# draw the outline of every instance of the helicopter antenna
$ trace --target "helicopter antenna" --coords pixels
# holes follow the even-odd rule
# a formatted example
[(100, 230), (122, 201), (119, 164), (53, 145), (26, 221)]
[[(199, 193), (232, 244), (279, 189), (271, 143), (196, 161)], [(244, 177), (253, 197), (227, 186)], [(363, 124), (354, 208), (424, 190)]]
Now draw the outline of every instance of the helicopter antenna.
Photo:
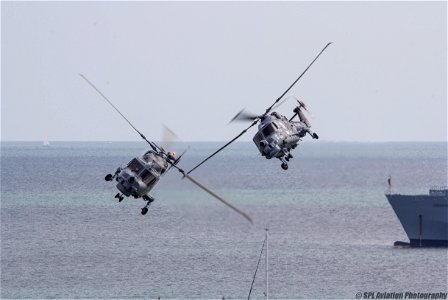
[(85, 81), (103, 97), (125, 120), (141, 137), (144, 140), (149, 144), (154, 151), (161, 151), (162, 149), (155, 144), (156, 143), (151, 142), (131, 123), (118, 109), (99, 89), (82, 74), (79, 74)]
[[(332, 42), (329, 42), (319, 53), (303, 72), (300, 75), (289, 87), (269, 108), (267, 108), (264, 114), (260, 116), (252, 116), (253, 123), (234, 138), (213, 153), (189, 171), (186, 173), (189, 174), (208, 160), (225, 148), (236, 140), (245, 133), (252, 127), (257, 124), (259, 120), (266, 116), (273, 108), (289, 91), (301, 78), (313, 64), (326, 49)], [(244, 111), (242, 111), (230, 121), (232, 121), (238, 118), (238, 116)], [(250, 119), (251, 117), (249, 115), (245, 115), (246, 119)]]

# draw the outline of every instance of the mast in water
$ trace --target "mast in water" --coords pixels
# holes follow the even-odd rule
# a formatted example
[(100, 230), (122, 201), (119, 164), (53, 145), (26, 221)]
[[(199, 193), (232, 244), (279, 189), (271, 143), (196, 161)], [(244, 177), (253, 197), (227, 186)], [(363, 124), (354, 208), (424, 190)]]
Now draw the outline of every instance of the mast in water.
[(265, 239), (262, 246), (257, 264), (257, 265), (253, 278), (248, 297), (247, 299), (249, 300), (250, 298), (253, 287), (258, 269), (262, 256), (266, 244), (265, 266), (266, 286), (265, 295), (267, 300), (269, 299), (268, 292), (268, 282), (269, 284), (268, 277), (268, 227), (267, 229), (266, 227), (265, 232), (266, 230)]
[(266, 283), (266, 299), (268, 300), (269, 298), (268, 289), (269, 285), (268, 270), (268, 253), (269, 255), (268, 248), (268, 228), (266, 228), (266, 238), (265, 236), (266, 242), (266, 253), (265, 260), (266, 258), (265, 265)]

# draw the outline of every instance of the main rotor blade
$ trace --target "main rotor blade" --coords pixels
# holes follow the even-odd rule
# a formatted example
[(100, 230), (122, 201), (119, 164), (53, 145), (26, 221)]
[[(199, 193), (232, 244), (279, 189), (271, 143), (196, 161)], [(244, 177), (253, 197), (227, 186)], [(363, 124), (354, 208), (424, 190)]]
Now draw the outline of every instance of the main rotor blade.
[(274, 109), (275, 109), (279, 107), (285, 103), (288, 99), (290, 96), (288, 96), (288, 97), (284, 99), (280, 102), (276, 104), (276, 105), (271, 108)]
[(174, 140), (179, 140), (179, 138), (176, 133), (169, 128), (164, 124), (163, 125), (163, 133), (161, 143), (161, 147), (167, 151), (169, 151), (169, 149), (171, 146)]
[(171, 165), (172, 167), (176, 168), (179, 172), (183, 174), (183, 176), (199, 187), (224, 204), (239, 214), (248, 221), (252, 224), (253, 224), (253, 222), (251, 218), (245, 213), (234, 206), (212, 191), (203, 185), (195, 179), (189, 175), (185, 173), (185, 171), (178, 167), (174, 164), (172, 162), (168, 161)]
[(82, 74), (78, 74), (94, 89), (111, 105), (123, 118), (141, 137), (143, 139), (149, 144), (154, 151), (162, 150), (153, 142), (148, 141), (144, 135), (130, 122), (106, 96), (91, 82)]
[(229, 124), (235, 121), (253, 121), (259, 117), (259, 116), (252, 113), (246, 112), (245, 109), (243, 109), (229, 121)]
[(189, 171), (186, 173), (189, 174), (212, 157), (228, 146), (236, 140), (245, 133), (247, 132), (247, 130), (257, 124), (258, 120), (257, 118), (249, 127), (248, 127), (239, 134), (234, 138), (216, 151), (201, 162)]
[(186, 179), (187, 178), (192, 182), (215, 198), (220, 201), (227, 206), (239, 214), (252, 224), (253, 224), (253, 222), (251, 218), (245, 213), (226, 201), (218, 195), (204, 186), (196, 180), (189, 175), (188, 174), (184, 174)]
[[(255, 114), (247, 111), (244, 109), (243, 109), (235, 115), (229, 122), (228, 124), (229, 124), (235, 121), (253, 121), (260, 118), (261, 116)], [(292, 95), (289, 95), (280, 102), (275, 105), (272, 109), (276, 109), (277, 108), (286, 102), (291, 96)]]
[(301, 78), (308, 70), (331, 43), (330, 41), (320, 52), (308, 66), (300, 75), (290, 86), (272, 105), (267, 109), (263, 116), (266, 116), (274, 106), (276, 104), (286, 95), (289, 91)]

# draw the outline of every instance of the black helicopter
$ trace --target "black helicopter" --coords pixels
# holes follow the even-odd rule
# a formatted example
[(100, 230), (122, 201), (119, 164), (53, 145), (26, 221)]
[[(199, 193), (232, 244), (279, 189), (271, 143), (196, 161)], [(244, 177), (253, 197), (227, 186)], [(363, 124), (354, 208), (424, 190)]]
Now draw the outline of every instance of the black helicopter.
[(124, 119), (140, 136), (143, 140), (147, 142), (151, 148), (141, 156), (133, 158), (128, 164), (118, 168), (114, 174), (108, 174), (104, 177), (106, 181), (111, 181), (115, 179), (117, 182), (117, 188), (120, 192), (115, 197), (120, 202), (126, 197), (132, 196), (135, 198), (141, 198), (147, 203), (141, 210), (142, 215), (146, 214), (150, 205), (155, 199), (148, 194), (155, 186), (160, 179), (162, 175), (166, 174), (172, 167), (178, 170), (183, 176), (202, 189), (238, 213), (252, 224), (252, 220), (248, 215), (232, 205), (190, 176), (182, 169), (177, 166), (185, 151), (176, 159), (176, 152), (168, 152), (153, 142), (148, 140), (111, 102), (94, 84), (87, 79), (84, 75), (80, 74), (81, 77), (107, 101)]
[[(302, 73), (278, 99), (261, 115), (256, 115), (248, 113), (243, 110), (238, 113), (230, 122), (235, 121), (252, 121), (251, 125), (245, 129), (238, 135), (186, 173), (189, 174), (212, 157), (235, 141), (245, 133), (249, 129), (258, 123), (258, 130), (253, 139), (254, 142), (261, 154), (265, 158), (270, 159), (274, 157), (282, 161), (282, 169), (287, 170), (288, 166), (287, 162), (293, 158), (291, 150), (296, 148), (300, 140), (308, 133), (314, 140), (320, 137), (310, 129), (311, 125), (305, 116), (303, 110), (306, 110), (305, 104), (297, 99), (299, 105), (293, 110), (294, 114), (290, 119), (271, 110), (281, 103), (280, 101), (300, 79), (331, 43), (331, 42), (326, 45)], [(297, 115), (299, 118), (299, 122), (293, 120)]]

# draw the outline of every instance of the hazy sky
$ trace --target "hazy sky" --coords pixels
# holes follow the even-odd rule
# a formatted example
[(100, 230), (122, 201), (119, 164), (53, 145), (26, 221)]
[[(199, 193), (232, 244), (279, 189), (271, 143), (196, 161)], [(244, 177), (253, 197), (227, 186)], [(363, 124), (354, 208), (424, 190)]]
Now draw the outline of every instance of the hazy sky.
[[(171, 128), (185, 141), (222, 141), (232, 138), (248, 125), (241, 123), (227, 125), (228, 121), (242, 108), (261, 114), (291, 84), (327, 42), (333, 42), (292, 91), (309, 106), (314, 131), (324, 140), (337, 141), (447, 141), (447, 2), (9, 2), (1, 1), (1, 140), (136, 140), (140, 139), (121, 118), (78, 74), (83, 73), (102, 90), (149, 139), (160, 140), (163, 123)], [(295, 102), (291, 99), (277, 110), (290, 117)], [(254, 127), (242, 140), (251, 140), (256, 131)]]

